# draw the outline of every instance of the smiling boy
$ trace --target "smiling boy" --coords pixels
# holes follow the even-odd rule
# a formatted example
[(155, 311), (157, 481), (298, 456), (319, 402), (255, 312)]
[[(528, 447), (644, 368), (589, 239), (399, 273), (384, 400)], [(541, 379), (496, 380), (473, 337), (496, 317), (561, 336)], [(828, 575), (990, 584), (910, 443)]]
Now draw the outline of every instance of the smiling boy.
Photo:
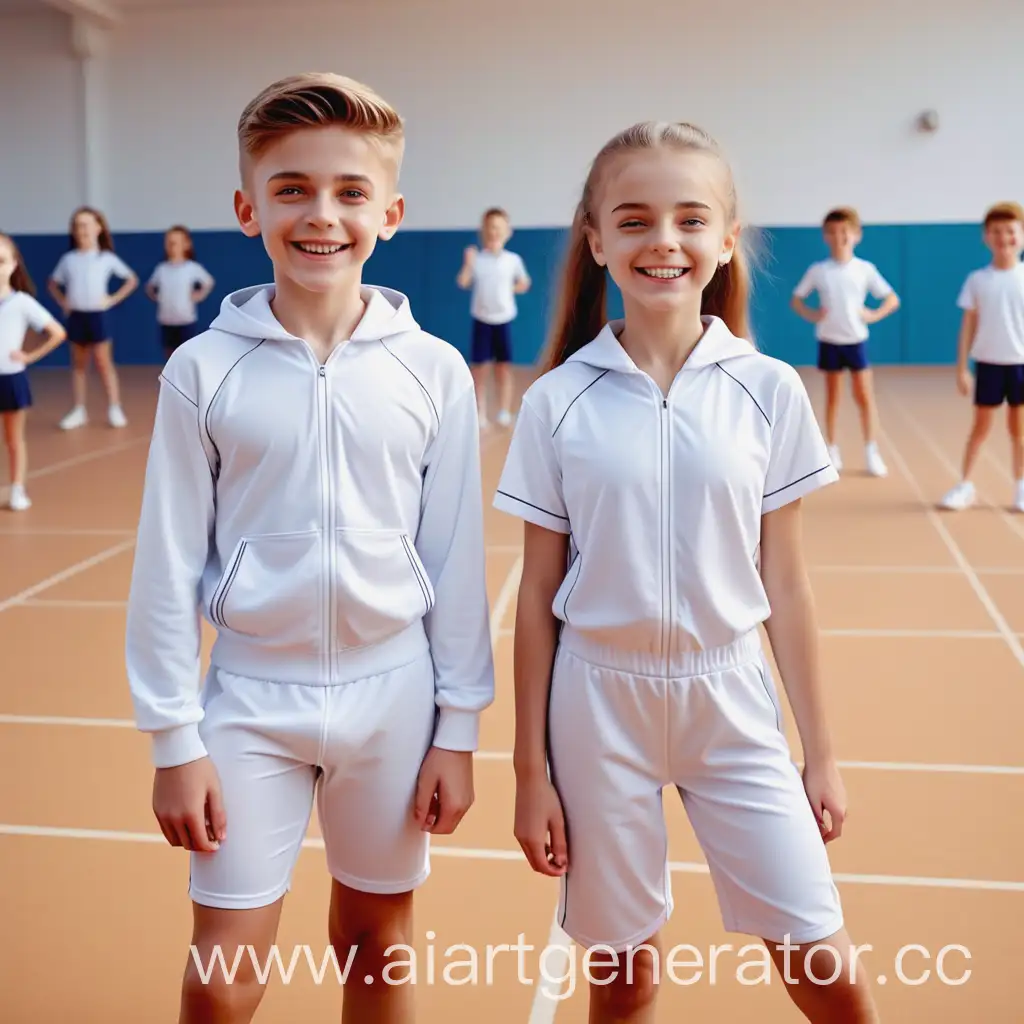
[[(363, 85), (332, 74), (309, 74), (274, 83), (246, 106), (238, 125), (241, 181), (234, 207), (244, 234), (261, 240), (273, 264), (274, 282), (228, 295), (210, 329), (176, 349), (164, 368), (146, 478), (128, 613), (127, 670), (139, 728), (152, 736), (155, 814), (167, 841), (190, 851), (195, 944), (204, 965), (218, 943), (229, 965), (239, 946), (252, 946), (261, 963), (275, 938), (282, 906), (316, 798), (332, 886), (328, 933), (341, 965), (358, 945), (344, 999), (346, 1020), (412, 1021), (413, 987), (382, 982), (388, 946), (411, 943), (412, 893), (429, 874), (429, 834), (452, 833), (473, 800), (472, 764), (480, 714), (493, 700), (476, 402), (472, 376), (457, 349), (419, 329), (404, 295), (362, 283), (362, 269), (378, 241), (393, 237), (405, 212), (397, 187), (404, 146), (402, 121), (389, 105)], [(205, 984), (191, 958), (185, 972), (180, 1021), (249, 1021), (264, 994), (248, 956), (243, 956), (233, 984), (215, 974)], [(200, 679), (200, 611), (217, 632), (206, 682)]]

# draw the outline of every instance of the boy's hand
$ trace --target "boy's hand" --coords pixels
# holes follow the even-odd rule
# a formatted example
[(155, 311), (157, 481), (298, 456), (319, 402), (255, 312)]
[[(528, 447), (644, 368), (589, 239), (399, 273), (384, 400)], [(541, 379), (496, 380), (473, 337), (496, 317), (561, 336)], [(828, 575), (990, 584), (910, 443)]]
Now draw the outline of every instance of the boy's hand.
[(968, 368), (959, 368), (957, 374), (957, 384), (959, 392), (964, 396), (969, 396), (971, 389), (971, 376)]
[(471, 267), (474, 266), (478, 252), (476, 245), (469, 245), (464, 251), (464, 262), (467, 267)]
[(473, 772), (473, 754), (469, 751), (453, 751), (431, 746), (420, 769), (415, 801), (414, 816), (422, 830), (435, 834), (452, 834), (474, 801)]
[(226, 817), (223, 804), (219, 778), (210, 758), (206, 757), (177, 767), (157, 769), (154, 777), (153, 808), (162, 832), (172, 846), (180, 846), (187, 850), (201, 852), (215, 852), (226, 835)]

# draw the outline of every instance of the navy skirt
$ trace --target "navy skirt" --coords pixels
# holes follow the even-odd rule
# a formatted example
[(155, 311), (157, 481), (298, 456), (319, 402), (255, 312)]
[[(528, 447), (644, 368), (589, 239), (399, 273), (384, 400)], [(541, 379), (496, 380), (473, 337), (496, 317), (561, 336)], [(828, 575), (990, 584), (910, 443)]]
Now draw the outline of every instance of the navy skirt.
[(10, 374), (0, 374), (0, 413), (7, 412), (13, 412), (32, 406), (32, 398), (27, 371), (22, 371)]

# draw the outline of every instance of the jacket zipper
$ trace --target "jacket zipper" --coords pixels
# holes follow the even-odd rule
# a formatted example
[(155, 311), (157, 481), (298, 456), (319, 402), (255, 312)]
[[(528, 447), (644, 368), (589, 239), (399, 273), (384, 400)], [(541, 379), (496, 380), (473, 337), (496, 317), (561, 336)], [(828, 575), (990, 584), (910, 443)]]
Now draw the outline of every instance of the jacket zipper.
[(660, 514), (662, 523), (662, 556), (661, 575), (662, 593), (663, 657), (665, 661), (665, 675), (669, 676), (670, 670), (672, 639), (672, 615), (671, 564), (672, 553), (670, 508), (671, 504), (671, 442), (669, 426), (668, 401), (666, 396), (662, 396), (660, 416), (661, 436), (661, 504)]
[(333, 507), (329, 453), (329, 406), (326, 367), (320, 363), (318, 370), (318, 385), (317, 396), (320, 442), (320, 463), (322, 479), (321, 486), (324, 565), (323, 607), (324, 611), (323, 634), (325, 645), (325, 676), (330, 684), (334, 683), (335, 632), (334, 601), (334, 532), (332, 528)]

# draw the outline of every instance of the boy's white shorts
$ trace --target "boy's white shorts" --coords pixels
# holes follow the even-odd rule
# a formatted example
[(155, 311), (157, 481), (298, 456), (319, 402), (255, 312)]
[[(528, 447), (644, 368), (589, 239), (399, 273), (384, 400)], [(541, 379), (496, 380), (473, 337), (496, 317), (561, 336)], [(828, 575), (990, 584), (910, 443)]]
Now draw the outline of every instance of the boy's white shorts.
[(827, 937), (843, 926), (842, 910), (822, 837), (782, 730), (778, 699), (756, 631), (728, 648), (693, 653), (677, 658), (667, 673), (664, 658), (624, 654), (599, 647), (568, 628), (563, 633), (556, 658), (550, 703), (551, 772), (566, 819), (569, 869), (561, 884), (559, 920), (564, 931), (584, 948), (602, 944), (620, 953), (647, 940), (666, 923), (673, 909), (661, 788), (671, 784), (678, 790), (708, 864), (725, 928), (776, 942), (808, 943)]
[(210, 907), (242, 909), (270, 905), (286, 893), (308, 827), (315, 795), (330, 876), (353, 889), (371, 893), (399, 893), (420, 886), (429, 875), (429, 837), (412, 820), (419, 769), (433, 739), (436, 711), (432, 660), (428, 652), (409, 664), (379, 675), (336, 686), (310, 686), (249, 679), (211, 668), (204, 692), (205, 715), (200, 732), (221, 781), (228, 832), (216, 853), (191, 853), (190, 896), (196, 903)]

